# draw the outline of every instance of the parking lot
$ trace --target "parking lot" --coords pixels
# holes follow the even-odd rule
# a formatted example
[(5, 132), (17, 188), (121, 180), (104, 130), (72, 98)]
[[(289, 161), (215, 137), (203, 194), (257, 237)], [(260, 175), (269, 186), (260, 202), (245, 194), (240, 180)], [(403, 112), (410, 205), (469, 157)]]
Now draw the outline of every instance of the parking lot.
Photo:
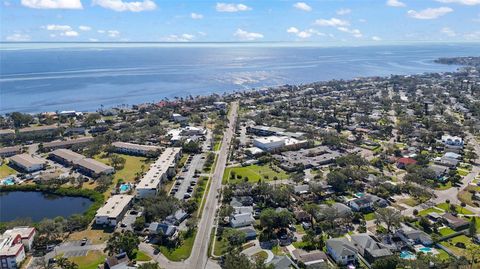
[(196, 154), (194, 155), (190, 155), (187, 161), (179, 174), (178, 173), (177, 179), (173, 188), (171, 194), (178, 199), (186, 199), (190, 198), (193, 193), (194, 186), (195, 186), (199, 176), (199, 174), (195, 175), (195, 170), (201, 171), (205, 160), (204, 154)]

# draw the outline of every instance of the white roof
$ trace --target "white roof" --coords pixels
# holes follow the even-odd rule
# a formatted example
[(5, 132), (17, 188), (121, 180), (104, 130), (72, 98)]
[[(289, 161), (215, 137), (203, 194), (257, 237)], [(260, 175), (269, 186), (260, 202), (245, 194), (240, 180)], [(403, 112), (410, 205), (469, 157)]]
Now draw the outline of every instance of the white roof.
[(160, 183), (164, 174), (168, 171), (169, 168), (175, 165), (176, 158), (182, 148), (166, 148), (165, 150), (159, 157), (155, 162), (155, 163), (151, 165), (150, 169), (137, 185), (136, 189), (149, 189), (156, 188)]
[(285, 139), (284, 137), (274, 136), (269, 136), (267, 137), (263, 137), (255, 138), (255, 142), (256, 141), (263, 144), (273, 143), (278, 142), (285, 141)]
[(45, 160), (28, 154), (21, 154), (10, 157), (10, 160), (16, 163), (25, 167), (29, 167), (37, 165), (43, 165), (45, 162)]
[(134, 197), (133, 195), (115, 195), (110, 197), (107, 201), (104, 206), (99, 209), (98, 210), (96, 216), (106, 216), (110, 218), (115, 218), (119, 216)]

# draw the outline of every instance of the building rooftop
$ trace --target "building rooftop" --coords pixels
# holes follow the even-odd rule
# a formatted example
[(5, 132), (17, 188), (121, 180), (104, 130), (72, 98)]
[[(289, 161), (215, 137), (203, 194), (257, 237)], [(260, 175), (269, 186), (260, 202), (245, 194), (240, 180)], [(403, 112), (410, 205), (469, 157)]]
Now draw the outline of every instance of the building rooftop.
[(122, 213), (125, 208), (132, 200), (134, 196), (132, 195), (112, 195), (107, 201), (101, 208), (97, 210), (96, 216), (105, 216), (113, 218), (115, 218)]
[(40, 165), (45, 163), (45, 160), (42, 159), (28, 154), (20, 154), (10, 157), (10, 160), (22, 166), (26, 167), (30, 167), (36, 165)]
[(73, 163), (77, 161), (85, 158), (86, 157), (82, 155), (70, 150), (66, 149), (59, 149), (52, 151), (50, 154), (56, 156), (65, 160)]
[(148, 145), (144, 145), (131, 143), (125, 142), (114, 142), (113, 141), (112, 146), (119, 148), (122, 148), (136, 150), (148, 152), (149, 151), (155, 151), (160, 149), (160, 147), (156, 146)]
[(147, 189), (156, 188), (160, 184), (163, 175), (167, 172), (169, 168), (175, 165), (176, 157), (182, 149), (180, 148), (175, 148), (169, 147), (171, 148), (166, 148), (155, 162), (155, 163), (151, 165), (149, 170), (137, 185), (137, 189), (142, 189), (140, 188)]
[(76, 164), (94, 172), (94, 173), (99, 174), (108, 170), (110, 170), (114, 168), (101, 162), (97, 161), (93, 159), (87, 158), (85, 158), (83, 159), (78, 160), (74, 163)]

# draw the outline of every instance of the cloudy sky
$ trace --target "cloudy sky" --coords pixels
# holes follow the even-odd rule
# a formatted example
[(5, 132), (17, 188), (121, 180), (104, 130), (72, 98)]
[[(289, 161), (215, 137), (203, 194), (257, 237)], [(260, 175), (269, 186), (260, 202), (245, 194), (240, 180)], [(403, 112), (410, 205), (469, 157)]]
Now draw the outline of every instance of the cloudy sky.
[(304, 0), (300, 1), (276, 0), (215, 1), (199, 0), (24, 0), (0, 0), (0, 37), (2, 41), (78, 41), (103, 42), (126, 41), (195, 42), (277, 41), (288, 42), (313, 42), (330, 45), (342, 44), (384, 44), (416, 42), (453, 42), (480, 41), (480, 0)]

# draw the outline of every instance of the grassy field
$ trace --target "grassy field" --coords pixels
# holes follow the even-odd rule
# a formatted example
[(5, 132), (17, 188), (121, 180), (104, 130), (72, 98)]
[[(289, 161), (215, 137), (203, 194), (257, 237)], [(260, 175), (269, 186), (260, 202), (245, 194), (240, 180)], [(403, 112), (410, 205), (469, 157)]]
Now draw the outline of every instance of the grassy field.
[(473, 194), (469, 192), (471, 191), (469, 190), (476, 191), (480, 191), (480, 187), (471, 185), (469, 187), (468, 185), (465, 189), (458, 193), (458, 199), (463, 202), (471, 206), (476, 206), (474, 203), (473, 198), (472, 200)]
[(452, 183), (449, 181), (445, 183), (439, 183), (437, 187), (434, 189), (439, 190), (446, 190), (451, 188), (452, 187)]
[(7, 165), (7, 162), (4, 162), (0, 167), (0, 179), (4, 178), (10, 175), (13, 175), (17, 173), (16, 170), (13, 169)]
[(452, 229), (447, 227), (443, 228), (442, 228), (438, 230), (440, 234), (440, 235), (445, 236), (455, 233), (456, 232)]
[(427, 208), (429, 209), (424, 209), (426, 210), (419, 211), (419, 215), (421, 216), (425, 216), (429, 214), (430, 213), (442, 213), (444, 212), (440, 210), (435, 208)]
[(79, 269), (97, 269), (99, 265), (104, 263), (106, 255), (99, 251), (88, 251), (87, 255), (85, 256), (75, 257), (71, 257), (67, 259), (77, 264)]
[(87, 238), (91, 240), (92, 240), (92, 244), (99, 244), (103, 243), (108, 240), (109, 236), (110, 238), (110, 233), (105, 232), (104, 230), (87, 228), (89, 229), (77, 232), (72, 233), (68, 238), (68, 241), (73, 241), (82, 240), (83, 238)]
[(139, 262), (143, 262), (152, 260), (150, 256), (149, 256), (145, 253), (141, 251), (139, 251), (136, 253), (136, 257), (135, 260)]
[[(149, 167), (148, 163), (146, 163), (147, 158), (122, 154), (116, 154), (118, 155), (126, 160), (124, 167), (120, 170), (116, 171), (114, 177), (116, 183), (120, 178), (125, 182), (134, 182), (135, 177), (137, 172), (142, 172), (142, 165), (144, 165), (144, 171), (147, 171)], [(108, 165), (111, 165), (109, 158), (102, 158), (97, 155), (95, 159)]]
[(367, 221), (374, 220), (376, 217), (374, 212), (372, 212), (370, 213), (364, 214), (365, 221)]
[[(234, 167), (226, 168), (223, 178), (223, 183), (227, 182), (235, 184), (244, 181), (247, 177), (249, 182), (257, 182), (261, 179), (267, 181), (274, 180), (274, 176), (278, 178), (278, 180), (288, 179), (289, 177), (285, 171), (278, 167), (274, 167), (275, 171), (268, 165), (251, 165), (243, 167)], [(231, 177), (231, 173), (235, 173), (235, 177), (233, 180)]]
[[(455, 205), (456, 209), (457, 212), (461, 214), (467, 214), (465, 215), (474, 214), (471, 211), (458, 205)], [(449, 209), (450, 205), (446, 203), (440, 203), (442, 204), (437, 204), (437, 207), (442, 209), (446, 211)]]
[[(470, 238), (464, 235), (460, 235), (445, 241), (441, 242), (440, 244), (448, 248), (457, 255), (459, 256), (463, 256), (470, 257), (471, 254), (466, 250), (470, 247), (475, 247), (476, 245)], [(466, 248), (467, 249), (461, 248), (456, 246), (457, 243), (461, 243), (465, 244)]]
[(190, 237), (186, 238), (183, 237), (186, 233), (182, 233), (180, 236), (182, 237), (182, 242), (181, 245), (174, 249), (168, 249), (168, 248), (164, 246), (160, 246), (159, 249), (162, 254), (168, 259), (172, 261), (181, 261), (186, 259), (190, 256), (193, 245), (195, 238), (196, 232), (194, 232)]
[(215, 237), (214, 255), (219, 256), (224, 255), (228, 246), (228, 241), (224, 238), (221, 239), (223, 240), (218, 240), (218, 237)]
[(414, 207), (421, 203), (417, 200), (413, 198), (406, 198), (404, 199), (400, 199), (399, 202), (407, 205), (413, 207)]

